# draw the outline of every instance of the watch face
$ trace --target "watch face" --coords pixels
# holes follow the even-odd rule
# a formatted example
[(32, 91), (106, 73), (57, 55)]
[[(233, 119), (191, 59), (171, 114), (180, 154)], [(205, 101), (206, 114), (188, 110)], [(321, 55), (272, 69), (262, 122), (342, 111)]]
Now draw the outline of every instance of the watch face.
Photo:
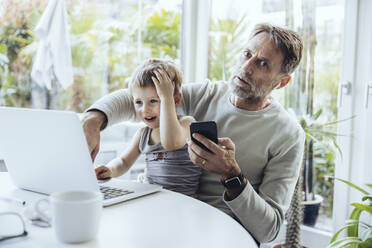
[(240, 179), (238, 178), (240, 177), (233, 177), (233, 178), (225, 180), (225, 184), (227, 188), (235, 188), (240, 187), (242, 183)]

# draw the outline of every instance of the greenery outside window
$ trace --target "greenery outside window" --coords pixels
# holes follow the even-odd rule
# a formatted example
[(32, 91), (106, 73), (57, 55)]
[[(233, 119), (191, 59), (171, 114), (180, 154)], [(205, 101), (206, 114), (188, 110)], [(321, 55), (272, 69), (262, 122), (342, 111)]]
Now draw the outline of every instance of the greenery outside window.
[(33, 31), (47, 4), (47, 0), (3, 0), (0, 4), (0, 105), (7, 106), (65, 109), (81, 112), (101, 96), (115, 90), (127, 87), (130, 76), (133, 70), (143, 59), (151, 57), (170, 58), (180, 62), (180, 47), (179, 42), (182, 7), (182, 0), (171, 1), (159, 0), (106, 1), (98, 0), (66, 0), (70, 30), (71, 49), (74, 74), (74, 84), (65, 90), (55, 88), (49, 91), (40, 87), (31, 81), (30, 74), (32, 67), (32, 61), (36, 51), (38, 39), (34, 35)]

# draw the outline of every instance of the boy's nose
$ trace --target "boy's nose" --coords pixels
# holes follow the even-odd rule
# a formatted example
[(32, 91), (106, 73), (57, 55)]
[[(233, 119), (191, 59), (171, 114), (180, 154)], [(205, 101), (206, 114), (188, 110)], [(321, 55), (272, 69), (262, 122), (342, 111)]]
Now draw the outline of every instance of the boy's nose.
[(144, 113), (146, 114), (151, 112), (151, 107), (147, 105), (145, 105), (143, 109)]

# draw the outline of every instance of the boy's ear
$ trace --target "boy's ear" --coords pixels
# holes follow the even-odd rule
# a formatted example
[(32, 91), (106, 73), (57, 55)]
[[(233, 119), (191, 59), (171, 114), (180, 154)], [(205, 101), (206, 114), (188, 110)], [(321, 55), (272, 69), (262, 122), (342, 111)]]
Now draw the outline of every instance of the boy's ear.
[(182, 96), (181, 92), (179, 92), (175, 95), (174, 96), (175, 105), (176, 107), (181, 103), (182, 97)]

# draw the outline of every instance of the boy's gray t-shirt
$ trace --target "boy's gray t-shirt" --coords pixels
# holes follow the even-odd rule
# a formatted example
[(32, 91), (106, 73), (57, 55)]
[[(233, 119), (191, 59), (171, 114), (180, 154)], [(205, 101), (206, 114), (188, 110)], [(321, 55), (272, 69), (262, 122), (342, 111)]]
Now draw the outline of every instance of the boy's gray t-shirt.
[(188, 195), (195, 195), (199, 187), (199, 178), (202, 173), (202, 169), (191, 162), (188, 154), (187, 145), (186, 145), (179, 149), (170, 151), (165, 150), (161, 144), (161, 143), (150, 145), (149, 142), (152, 129), (148, 127), (143, 128), (143, 129), (139, 145), (139, 149), (141, 153), (145, 154), (146, 158), (146, 178), (149, 183), (161, 185), (166, 189), (181, 193)]

